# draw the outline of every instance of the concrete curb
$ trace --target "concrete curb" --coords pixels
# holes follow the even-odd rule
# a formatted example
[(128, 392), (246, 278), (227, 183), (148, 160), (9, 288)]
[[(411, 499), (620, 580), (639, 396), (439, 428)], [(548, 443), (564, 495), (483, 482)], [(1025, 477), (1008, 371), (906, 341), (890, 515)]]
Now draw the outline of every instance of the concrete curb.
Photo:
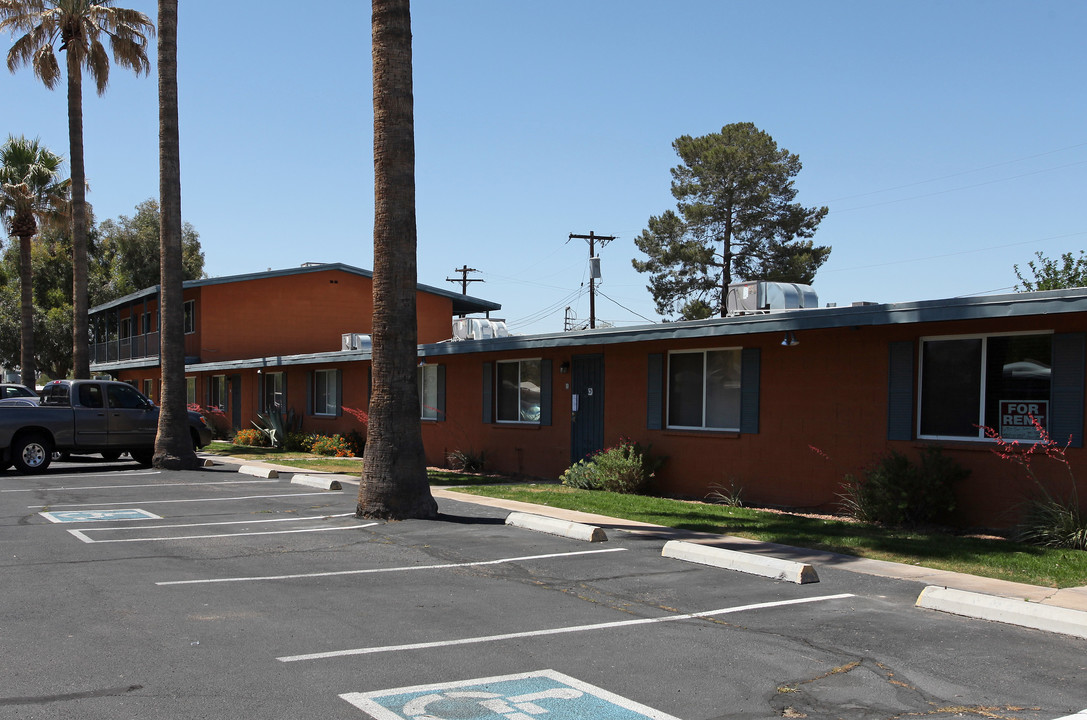
[(505, 524), (589, 542), (604, 542), (608, 539), (604, 531), (599, 527), (582, 524), (545, 516), (514, 512), (507, 516)]
[(299, 474), (292, 475), (291, 483), (328, 490), (342, 490), (342, 485), (335, 477)]
[(1083, 638), (1087, 640), (1087, 612), (1029, 602), (1023, 600), (963, 591), (944, 587), (928, 586), (921, 592), (915, 604), (919, 607), (975, 618), (1005, 623)]
[(674, 540), (666, 542), (662, 550), (662, 556), (741, 572), (801, 584), (820, 582), (817, 573), (811, 565), (762, 555), (741, 552), (712, 546)]
[(278, 478), (278, 471), (268, 468), (247, 465), (239, 466), (238, 472), (244, 474), (265, 478)]

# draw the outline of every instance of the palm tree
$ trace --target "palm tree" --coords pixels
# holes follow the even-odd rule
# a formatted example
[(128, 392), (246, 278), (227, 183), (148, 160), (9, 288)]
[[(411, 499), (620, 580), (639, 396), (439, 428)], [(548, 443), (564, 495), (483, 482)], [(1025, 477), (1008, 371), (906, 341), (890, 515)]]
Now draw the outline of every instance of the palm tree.
[(71, 181), (58, 179), (63, 159), (42, 146), (38, 139), (10, 136), (0, 150), (0, 216), (8, 220), (9, 237), (18, 237), (20, 245), (21, 324), (20, 339), (21, 343), (20, 362), (22, 383), (31, 389), (36, 385), (36, 367), (33, 327), (34, 320), (31, 257), (31, 241), (38, 232), (38, 222), (57, 222), (62, 217)]
[(159, 33), (157, 54), (158, 66), (161, 225), (160, 230), (160, 268), (161, 368), (162, 372), (161, 405), (153, 462), (154, 467), (166, 469), (195, 469), (199, 464), (189, 433), (186, 399), (184, 344), (181, 195), (177, 76), (177, 0), (158, 0)]
[(107, 38), (116, 63), (139, 74), (149, 72), (150, 66), (146, 53), (147, 36), (155, 32), (150, 18), (138, 11), (113, 7), (113, 0), (0, 0), (0, 29), (18, 36), (7, 55), (7, 67), (12, 72), (22, 65), (30, 65), (36, 76), (50, 89), (55, 88), (62, 73), (54, 51), (54, 43), (66, 54), (67, 91), (71, 171), (73, 268), (73, 374), (75, 378), (89, 378), (89, 322), (88, 318), (86, 181), (83, 147), (82, 97), (82, 74), (85, 69), (94, 81), (99, 95), (104, 93), (108, 83), (110, 64), (102, 39)]
[(372, 39), (374, 118), (375, 213), (374, 234), (372, 388), (364, 463), (356, 513), (357, 517), (406, 518), (433, 518), (438, 508), (429, 489), (421, 433), (416, 378), (417, 331), (416, 326), (416, 260), (415, 165), (410, 12), (410, 0), (372, 0)]

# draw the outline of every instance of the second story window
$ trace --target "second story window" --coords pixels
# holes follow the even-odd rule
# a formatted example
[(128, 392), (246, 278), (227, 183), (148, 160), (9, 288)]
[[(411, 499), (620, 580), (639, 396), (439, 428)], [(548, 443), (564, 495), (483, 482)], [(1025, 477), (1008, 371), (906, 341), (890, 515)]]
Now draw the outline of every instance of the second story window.
[(195, 300), (189, 300), (184, 303), (184, 334), (191, 334), (195, 332)]

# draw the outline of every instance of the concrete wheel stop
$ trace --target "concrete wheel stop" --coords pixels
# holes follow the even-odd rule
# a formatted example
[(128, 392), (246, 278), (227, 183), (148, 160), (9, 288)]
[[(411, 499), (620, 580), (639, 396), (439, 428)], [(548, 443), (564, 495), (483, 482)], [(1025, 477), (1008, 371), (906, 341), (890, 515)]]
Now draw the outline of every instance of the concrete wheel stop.
[(747, 553), (706, 545), (681, 541), (669, 541), (663, 547), (662, 556), (771, 578), (801, 584), (814, 583), (820, 581), (814, 568), (810, 565), (752, 553)]
[(505, 523), (509, 525), (589, 542), (604, 542), (608, 539), (604, 530), (599, 527), (543, 516), (525, 513), (515, 512), (507, 516)]

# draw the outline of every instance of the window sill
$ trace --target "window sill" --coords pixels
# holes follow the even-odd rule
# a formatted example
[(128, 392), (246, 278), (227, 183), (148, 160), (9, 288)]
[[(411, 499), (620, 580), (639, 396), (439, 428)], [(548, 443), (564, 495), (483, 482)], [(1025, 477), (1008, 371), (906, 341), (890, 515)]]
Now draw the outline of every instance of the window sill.
[(538, 423), (526, 422), (496, 422), (491, 424), (492, 429), (511, 430), (540, 430), (542, 426)]
[(693, 437), (723, 439), (738, 439), (743, 434), (738, 431), (726, 430), (665, 429), (661, 431), (663, 435), (667, 436), (684, 437)]

